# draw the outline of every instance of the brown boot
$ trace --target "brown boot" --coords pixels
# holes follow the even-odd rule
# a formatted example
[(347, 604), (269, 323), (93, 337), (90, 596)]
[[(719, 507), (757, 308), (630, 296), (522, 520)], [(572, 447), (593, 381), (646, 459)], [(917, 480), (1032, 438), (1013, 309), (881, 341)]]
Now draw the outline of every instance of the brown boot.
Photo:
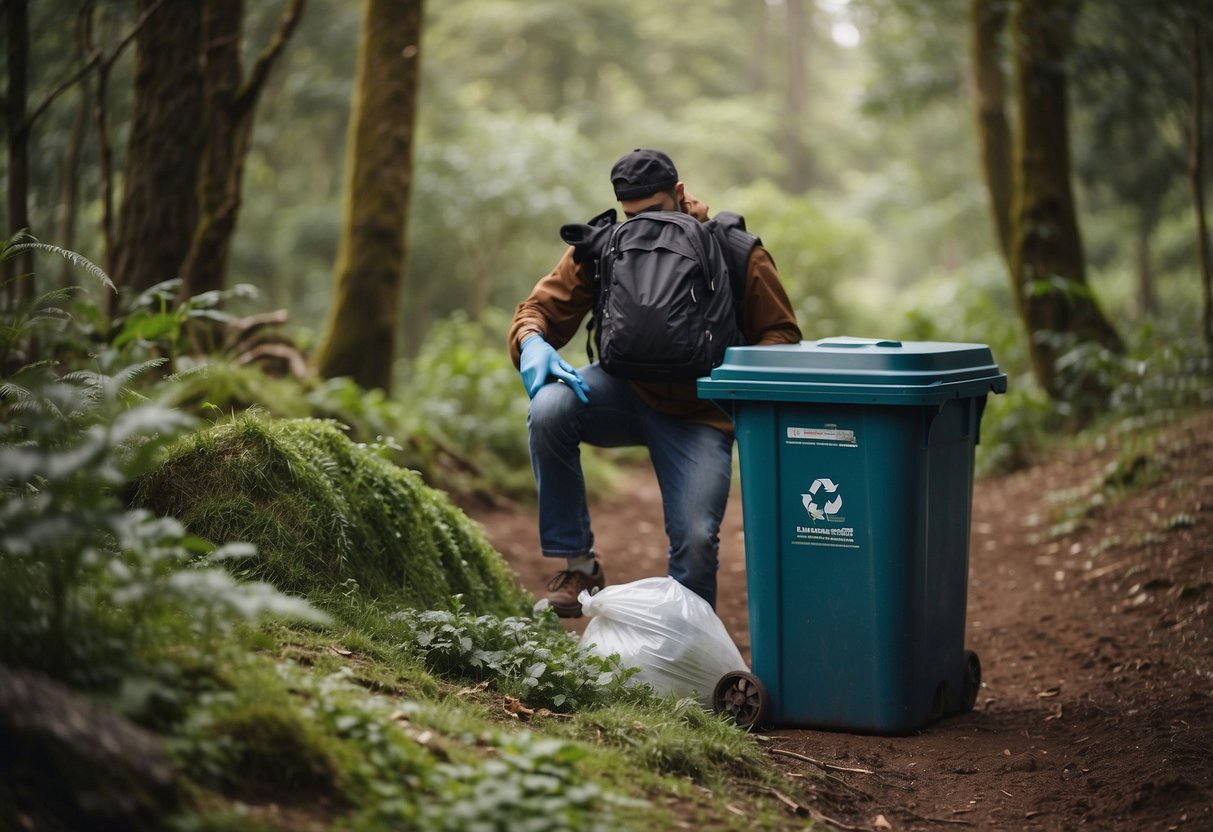
[(583, 614), (578, 596), (582, 590), (588, 590), (592, 595), (605, 586), (605, 575), (599, 563), (595, 562), (593, 574), (588, 574), (582, 571), (570, 570), (557, 572), (546, 585), (550, 591), (546, 599), (560, 618), (580, 618)]

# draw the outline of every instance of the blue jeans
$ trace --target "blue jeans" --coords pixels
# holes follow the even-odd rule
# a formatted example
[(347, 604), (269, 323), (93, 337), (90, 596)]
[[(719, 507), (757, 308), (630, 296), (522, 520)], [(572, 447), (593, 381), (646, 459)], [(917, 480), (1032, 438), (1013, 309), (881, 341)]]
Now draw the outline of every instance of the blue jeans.
[(720, 527), (728, 499), (732, 469), (732, 436), (713, 427), (659, 414), (638, 397), (628, 382), (609, 375), (595, 363), (577, 370), (590, 386), (589, 404), (582, 404), (572, 390), (561, 382), (546, 383), (532, 399), (528, 419), (530, 453), (537, 486), (540, 543), (543, 555), (550, 557), (576, 557), (592, 554), (594, 543), (580, 458), (581, 442), (602, 447), (647, 445), (662, 496), (665, 530), (669, 540), (667, 574), (715, 606)]

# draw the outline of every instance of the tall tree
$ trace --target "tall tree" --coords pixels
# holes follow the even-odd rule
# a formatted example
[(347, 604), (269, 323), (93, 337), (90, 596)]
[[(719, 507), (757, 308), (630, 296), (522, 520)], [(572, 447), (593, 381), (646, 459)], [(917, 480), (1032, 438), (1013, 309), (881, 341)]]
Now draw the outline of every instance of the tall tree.
[(1189, 20), (1191, 92), (1190, 96), (1189, 159), (1188, 170), (1192, 191), (1198, 238), (1199, 271), (1201, 290), (1201, 336), (1207, 352), (1213, 356), (1213, 264), (1211, 258), (1204, 186), (1205, 172), (1204, 122), (1205, 77), (1205, 36), (1206, 23), (1202, 18), (1200, 4), (1197, 0), (1188, 3)]
[(419, 74), (422, 0), (365, 0), (346, 159), (347, 177), (342, 230), (334, 272), (334, 291), (323, 339), (313, 360), (323, 377), (350, 376), (363, 387), (389, 390), (395, 349), (400, 289), (405, 258), (405, 228), (412, 175), (412, 152)]
[(283, 51), (302, 14), (304, 0), (291, 0), (285, 5), (275, 34), (258, 57), (248, 78), (244, 76), (242, 56), (243, 0), (208, 0), (204, 14), (204, 41), (205, 137), (198, 183), (198, 219), (182, 269), (182, 299), (224, 287), (232, 238), (240, 206), (244, 168), (258, 99), (273, 66)]
[[(1077, 0), (1021, 0), (1012, 17), (1018, 131), (1014, 143), (1014, 189), (1010, 254), (1011, 273), (1020, 294), (1033, 370), (1040, 385), (1052, 398), (1065, 399), (1072, 394), (1058, 369), (1058, 359), (1067, 346), (1066, 339), (1095, 343), (1116, 351), (1124, 350), (1118, 335), (1099, 308), (1086, 280), (1085, 263), (1072, 191), (1068, 123), (1066, 57), (1077, 7)], [(1080, 382), (1085, 392), (1094, 392), (1091, 378)]]
[(1012, 176), (1012, 139), (1007, 113), (1007, 84), (1003, 68), (1001, 40), (1007, 19), (1007, 0), (971, 0), (971, 50), (973, 93), (978, 122), (978, 137), (981, 155), (981, 169), (988, 194), (995, 233), (1004, 257), (1009, 261), (1010, 255)]
[(810, 33), (811, 4), (804, 0), (786, 0), (787, 20), (787, 75), (786, 108), (783, 118), (785, 132), (784, 147), (788, 170), (787, 176), (783, 182), (784, 189), (791, 194), (801, 193), (808, 188), (810, 177), (810, 163), (803, 137), (803, 133), (806, 119), (809, 81), (806, 55)]
[(140, 12), (150, 12), (136, 39), (135, 98), (123, 180), (124, 190), (109, 272), (119, 287), (138, 292), (167, 279), (177, 277), (189, 247), (198, 212), (196, 188), (203, 135), (203, 106), (202, 41), (204, 0), (139, 0)]
[[(28, 228), (29, 152), (30, 121), (27, 117), (27, 73), (29, 53), (29, 23), (28, 0), (5, 0), (3, 10), (6, 32), (8, 84), (3, 103), (6, 123), (9, 164), (8, 171), (8, 191), (6, 204), (8, 217), (8, 236)], [(32, 253), (27, 252), (5, 264), (5, 298), (9, 305), (32, 295)], [(23, 279), (17, 280), (18, 275), (25, 275)]]

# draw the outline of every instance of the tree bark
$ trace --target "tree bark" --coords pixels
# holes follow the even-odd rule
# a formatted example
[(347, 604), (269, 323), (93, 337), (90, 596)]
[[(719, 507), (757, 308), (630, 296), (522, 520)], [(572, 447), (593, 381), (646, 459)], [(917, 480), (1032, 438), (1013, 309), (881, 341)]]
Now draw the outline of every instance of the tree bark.
[(243, 0), (208, 0), (204, 15), (204, 75), (206, 132), (198, 184), (198, 219), (181, 272), (182, 279), (181, 300), (209, 291), (224, 289), (231, 245), (240, 207), (244, 168), (253, 126), (256, 105), (270, 71), (285, 47), (302, 13), (304, 0), (292, 0), (285, 6), (275, 35), (260, 55), (251, 74), (245, 80), (242, 59)]
[(1138, 205), (1137, 212), (1135, 256), (1137, 277), (1137, 301), (1139, 314), (1143, 317), (1153, 317), (1159, 310), (1158, 296), (1155, 287), (1155, 278), (1152, 259), (1152, 242), (1157, 222), (1156, 211)]
[(1201, 18), (1197, 4), (1191, 5), (1190, 28), (1190, 70), (1191, 76), (1189, 146), (1188, 172), (1193, 196), (1193, 204), (1196, 217), (1202, 304), (1201, 329), (1203, 343), (1207, 352), (1213, 355), (1213, 268), (1210, 263), (1210, 250), (1207, 218), (1204, 194), (1204, 152), (1203, 141), (1204, 77), (1203, 40), (1201, 29)]
[(971, 43), (971, 58), (973, 73), (973, 93), (977, 118), (982, 174), (989, 198), (994, 230), (1005, 261), (1010, 262), (1012, 181), (1012, 137), (1007, 115), (1006, 81), (1001, 61), (1002, 51), (999, 40), (1006, 24), (1006, 0), (972, 0), (970, 10), (972, 36)]
[[(1076, 392), (1058, 373), (1057, 358), (1074, 342), (1094, 342), (1117, 352), (1123, 351), (1121, 339), (1100, 310), (1086, 280), (1085, 263), (1072, 193), (1065, 62), (1077, 6), (1074, 0), (1021, 0), (1014, 16), (1017, 121), (1019, 126), (1015, 149), (1011, 271), (1020, 295), (1034, 373), (1043, 390), (1059, 401)], [(1078, 385), (1085, 398), (1099, 393), (1092, 379), (1083, 379)]]
[[(60, 228), (57, 245), (69, 250), (75, 250), (78, 213), (79, 172), (81, 155), (88, 131), (93, 104), (92, 94), (87, 73), (81, 76), (77, 114), (72, 127), (71, 138), (65, 151), (63, 165), (63, 180), (61, 184), (61, 201)], [(82, 66), (89, 66), (91, 57), (91, 24), (94, 4), (90, 1), (84, 4), (78, 17), (78, 44)], [(62, 286), (69, 285), (71, 278), (72, 264), (65, 260), (61, 267), (59, 282)]]
[(323, 339), (314, 359), (322, 377), (350, 376), (363, 387), (389, 390), (399, 314), (399, 297), (405, 258), (407, 208), (412, 175), (412, 150), (418, 81), (422, 0), (366, 0), (347, 148), (347, 179), (342, 230), (334, 272), (334, 292)]
[[(8, 190), (6, 202), (8, 221), (7, 238), (29, 228), (28, 202), (29, 180), (29, 142), (30, 122), (27, 116), (27, 77), (29, 53), (29, 27), (28, 0), (5, 0), (4, 9), (7, 46), (7, 65), (8, 83), (4, 101), (4, 111), (7, 128), (8, 172)], [(4, 262), (4, 297), (8, 308), (34, 297), (32, 252), (26, 251)]]
[[(188, 250), (197, 215), (196, 188), (203, 133), (202, 36), (203, 0), (174, 0), (157, 7), (138, 32), (135, 72), (135, 98), (125, 169), (123, 194), (110, 271), (116, 285), (136, 293), (177, 275)], [(156, 5), (156, 0), (139, 0), (141, 13)]]
[(786, 0), (787, 22), (787, 70), (786, 111), (783, 118), (785, 133), (785, 155), (788, 167), (784, 185), (785, 191), (792, 194), (802, 194), (809, 186), (809, 165), (802, 136), (807, 106), (807, 77), (806, 45), (809, 35), (808, 0)]

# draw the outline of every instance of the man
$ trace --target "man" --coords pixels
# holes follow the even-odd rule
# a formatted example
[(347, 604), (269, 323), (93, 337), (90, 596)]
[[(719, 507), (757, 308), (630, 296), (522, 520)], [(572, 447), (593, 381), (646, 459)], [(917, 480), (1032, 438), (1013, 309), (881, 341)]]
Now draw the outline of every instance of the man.
[[(589, 263), (578, 263), (572, 246), (517, 308), (508, 337), (509, 349), (531, 401), (528, 422), (532, 463), (538, 490), (538, 517), (542, 554), (565, 561), (548, 586), (547, 600), (561, 617), (581, 617), (580, 591), (595, 592), (605, 585), (605, 574), (596, 557), (579, 451), (581, 442), (603, 447), (647, 445), (661, 491), (669, 561), (668, 574), (715, 606), (720, 526), (729, 494), (732, 465), (732, 423), (713, 403), (698, 399), (695, 381), (666, 383), (628, 381), (609, 375), (596, 362), (576, 370), (555, 352), (571, 340), (594, 302)], [(669, 156), (654, 149), (637, 149), (621, 157), (611, 169), (611, 182), (626, 218), (648, 211), (682, 212), (706, 222), (708, 207), (687, 193)], [(750, 252), (741, 300), (743, 334), (748, 344), (797, 343), (802, 336), (773, 260), (759, 242)]]

